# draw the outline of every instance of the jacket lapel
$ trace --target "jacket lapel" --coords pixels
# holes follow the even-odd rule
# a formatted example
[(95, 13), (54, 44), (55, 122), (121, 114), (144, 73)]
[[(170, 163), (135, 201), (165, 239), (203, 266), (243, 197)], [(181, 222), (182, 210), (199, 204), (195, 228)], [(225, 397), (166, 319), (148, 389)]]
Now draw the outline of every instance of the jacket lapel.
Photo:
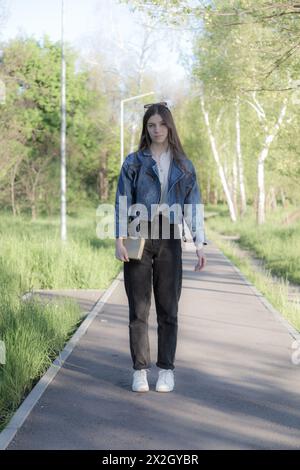
[[(168, 178), (168, 193), (172, 188), (184, 175), (184, 171), (180, 169), (174, 158), (172, 158), (170, 164), (170, 166)], [(142, 151), (143, 155), (146, 157), (151, 157), (151, 158), (145, 158), (143, 159), (143, 163), (147, 165), (148, 169), (145, 171), (151, 175), (155, 177), (155, 174), (157, 177), (159, 181), (159, 175), (156, 163), (154, 159), (152, 159), (152, 156), (151, 152), (147, 149)]]
[(176, 183), (184, 176), (184, 172), (180, 168), (176, 162), (174, 158), (171, 159), (170, 167), (168, 185), (168, 193)]

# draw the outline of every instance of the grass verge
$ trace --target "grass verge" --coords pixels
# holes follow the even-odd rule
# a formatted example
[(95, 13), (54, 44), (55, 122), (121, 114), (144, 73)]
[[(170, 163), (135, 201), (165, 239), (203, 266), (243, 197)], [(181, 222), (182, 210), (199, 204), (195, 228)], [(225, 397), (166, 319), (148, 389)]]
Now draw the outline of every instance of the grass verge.
[(117, 275), (122, 265), (114, 256), (114, 239), (99, 239), (96, 234), (96, 212), (94, 208), (86, 209), (78, 214), (68, 218), (68, 241), (61, 243), (60, 238), (60, 222), (58, 217), (32, 220), (24, 216), (15, 218), (6, 214), (0, 215), (0, 237), (1, 241), (0, 264), (0, 340), (5, 348), (5, 363), (0, 350), (0, 432), (6, 426), (12, 415), (53, 361), (83, 320), (79, 305), (71, 299), (62, 299), (45, 304), (38, 301), (33, 297), (26, 301), (22, 300), (22, 294), (35, 289), (106, 289)]
[(293, 325), (296, 330), (300, 331), (300, 309), (298, 304), (289, 301), (288, 296), (288, 281), (285, 279), (281, 279), (274, 282), (271, 272), (266, 269), (264, 273), (253, 269), (249, 256), (240, 257), (240, 255), (233, 242), (229, 241), (224, 241), (218, 233), (209, 228), (206, 229), (208, 238), (214, 242), (218, 247), (241, 271), (245, 276), (267, 299), (283, 316), (289, 323)]

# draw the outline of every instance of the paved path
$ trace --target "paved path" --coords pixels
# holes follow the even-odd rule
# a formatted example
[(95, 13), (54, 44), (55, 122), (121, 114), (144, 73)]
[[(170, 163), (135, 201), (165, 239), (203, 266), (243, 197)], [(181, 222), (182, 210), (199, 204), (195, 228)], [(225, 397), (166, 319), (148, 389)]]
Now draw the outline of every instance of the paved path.
[(157, 373), (155, 364), (157, 348), (156, 323), (153, 296), (149, 326), (152, 366), (149, 377), (150, 393), (135, 393), (131, 391), (132, 369), (129, 351), (127, 301), (122, 277), (101, 312), (96, 316), (83, 336), (10, 444), (8, 449), (247, 449), (300, 449), (300, 365), (294, 365), (291, 360), (293, 332), (265, 305), (264, 301), (214, 245), (210, 244), (206, 248), (208, 263), (204, 272), (194, 273), (195, 255), (188, 251), (183, 252), (183, 287), (179, 310), (179, 327), (175, 374), (175, 390), (171, 393), (159, 393), (154, 390)]
[(46, 303), (51, 302), (55, 303), (56, 299), (70, 299), (74, 300), (79, 304), (83, 317), (86, 316), (96, 303), (104, 291), (99, 289), (66, 289), (62, 290), (54, 289), (50, 290), (44, 289), (35, 289), (32, 294), (41, 301)]

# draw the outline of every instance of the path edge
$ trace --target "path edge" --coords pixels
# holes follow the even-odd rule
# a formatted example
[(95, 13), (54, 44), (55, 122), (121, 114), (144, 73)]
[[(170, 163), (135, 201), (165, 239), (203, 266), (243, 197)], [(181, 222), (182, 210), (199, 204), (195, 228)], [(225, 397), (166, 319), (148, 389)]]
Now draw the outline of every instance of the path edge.
[(268, 310), (272, 313), (276, 320), (280, 322), (288, 331), (292, 337), (296, 340), (300, 342), (300, 332), (278, 311), (267, 299), (263, 293), (259, 291), (253, 283), (249, 281), (240, 269), (220, 250), (224, 257), (233, 268), (240, 276), (247, 285), (254, 293), (265, 307)]
[(58, 355), (21, 404), (14, 413), (8, 424), (0, 433), (0, 450), (5, 450), (9, 445), (15, 436), (17, 432), (22, 426), (33, 409), (55, 377), (67, 359), (74, 349), (81, 338), (85, 333), (96, 316), (101, 312), (109, 298), (123, 279), (123, 274), (122, 269), (110, 285), (100, 297), (92, 309), (66, 344), (62, 351), (60, 351)]

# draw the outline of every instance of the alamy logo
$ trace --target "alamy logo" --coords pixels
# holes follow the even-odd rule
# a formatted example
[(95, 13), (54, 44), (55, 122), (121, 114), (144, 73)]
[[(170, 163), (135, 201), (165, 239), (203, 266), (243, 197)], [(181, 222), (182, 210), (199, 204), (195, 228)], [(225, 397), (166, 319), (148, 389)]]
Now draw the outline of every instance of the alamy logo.
[[(180, 204), (174, 203), (171, 207), (166, 204), (151, 204), (150, 215), (146, 206), (138, 203), (127, 206), (127, 196), (120, 196), (116, 209), (113, 204), (105, 203), (98, 205), (96, 212), (96, 216), (100, 218), (96, 228), (97, 237), (102, 239), (107, 238), (113, 238), (117, 236), (127, 237), (127, 234), (133, 237), (141, 236), (147, 238), (147, 226), (142, 224), (140, 227), (139, 222), (154, 220), (154, 216), (158, 214), (158, 209), (162, 210), (165, 216), (165, 222), (162, 228), (162, 238), (168, 239), (170, 236), (170, 230), (168, 222), (179, 225), (183, 223), (183, 216), (193, 237), (197, 235), (201, 238), (204, 238), (204, 206), (202, 203), (184, 204), (184, 215)], [(133, 221), (129, 222), (129, 217), (133, 217)]]

